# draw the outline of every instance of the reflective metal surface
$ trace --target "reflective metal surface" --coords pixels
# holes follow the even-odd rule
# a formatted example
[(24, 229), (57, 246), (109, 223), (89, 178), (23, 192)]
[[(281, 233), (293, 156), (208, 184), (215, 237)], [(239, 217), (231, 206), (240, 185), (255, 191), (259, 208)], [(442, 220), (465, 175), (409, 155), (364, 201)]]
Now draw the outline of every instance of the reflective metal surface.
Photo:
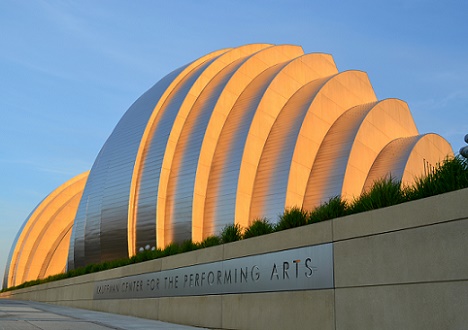
[(200, 156), (200, 150), (203, 140), (205, 131), (214, 108), (225, 86), (234, 73), (242, 64), (247, 59), (241, 58), (229, 65), (216, 75), (205, 88), (194, 104), (187, 118), (176, 148), (171, 175), (169, 181), (168, 192), (166, 201), (165, 236), (169, 241), (180, 241), (191, 239), (192, 221), (192, 213), (193, 193), (198, 160)]
[(8, 279), (13, 277), (15, 276), (10, 269), (12, 258), (20, 236), (28, 221), (31, 216), (36, 210), (38, 206), (42, 203), (42, 201), (36, 207), (28, 216), (20, 228), (14, 240), (8, 256), (7, 261), (5, 267), (5, 271), (2, 284), (2, 288), (7, 288), (11, 285), (8, 284)]
[(400, 178), (403, 176), (405, 165), (412, 148), (421, 137), (422, 136), (412, 136), (414, 137), (401, 138), (391, 141), (379, 154), (375, 160), (369, 172), (368, 176), (364, 185), (363, 190), (369, 190), (376, 179), (387, 176), (394, 178)]
[(245, 257), (222, 261), (179, 268), (109, 280), (102, 281), (95, 283), (93, 296), (94, 300), (107, 299), (125, 299), (208, 295), (219, 294), (286, 291), (334, 288), (333, 269), (333, 248), (332, 243)]
[[(176, 226), (180, 228), (181, 224), (178, 218), (172, 216), (173, 197), (175, 192), (174, 187), (178, 186), (180, 190), (183, 194), (192, 192), (195, 189), (186, 184), (179, 185), (174, 179), (173, 171), (178, 171), (181, 165), (180, 160), (180, 155), (187, 152), (184, 146), (187, 140), (183, 135), (187, 130), (191, 130), (188, 119), (190, 116), (192, 123), (194, 116), (190, 114), (200, 107), (200, 99), (206, 98), (207, 93), (206, 91), (214, 86), (213, 82), (220, 73), (233, 63), (238, 60), (271, 48), (271, 45), (259, 44), (254, 44), (240, 47), (232, 50), (222, 55), (208, 67), (195, 84), (189, 94), (191, 97), (186, 99), (179, 110), (178, 114), (171, 131), (169, 139), (171, 146), (166, 148), (163, 162), (161, 168), (161, 173), (158, 190), (157, 211), (157, 238), (158, 246), (163, 247), (171, 242), (168, 237), (172, 237), (172, 229)], [(190, 197), (191, 205), (185, 204), (184, 209), (179, 208), (180, 212), (192, 217), (194, 210), (199, 211), (200, 201), (196, 202), (195, 196), (200, 196), (200, 189)], [(202, 213), (194, 219), (190, 219), (190, 227), (185, 229), (190, 232), (192, 227), (197, 228), (197, 222), (201, 222)], [(196, 169), (206, 158), (205, 154), (192, 164)], [(217, 106), (226, 106), (226, 103), (221, 100), (217, 100)], [(199, 234), (200, 229), (196, 229), (194, 233)], [(195, 241), (201, 238), (194, 237)], [(204, 176), (196, 174), (199, 178)], [(290, 47), (296, 50), (298, 47)]]
[[(327, 56), (323, 54), (307, 54), (290, 61), (274, 78), (265, 92), (255, 111), (254, 115), (251, 122), (245, 144), (239, 172), (238, 183), (236, 194), (236, 201), (235, 222), (239, 223), (242, 227), (247, 227), (259, 215), (253, 215), (251, 211), (252, 207), (252, 197), (256, 180), (255, 179), (259, 172), (260, 161), (265, 147), (266, 142), (271, 133), (272, 128), (286, 103), (294, 94), (306, 84), (317, 79), (329, 76), (335, 74), (337, 71), (333, 61)], [(297, 204), (303, 204), (301, 199)], [(271, 178), (274, 182), (277, 178)], [(272, 191), (266, 191), (267, 195)], [(282, 86), (278, 89), (276, 86)]]
[(169, 136), (179, 109), (187, 96), (188, 93), (202, 73), (213, 61), (213, 59), (202, 64), (191, 72), (179, 85), (166, 102), (160, 113), (157, 123), (153, 130), (149, 145), (147, 148), (141, 173), (138, 179), (139, 187), (138, 192), (136, 218), (136, 239), (135, 248), (137, 252), (140, 247), (145, 247), (146, 245), (157, 246), (156, 235), (156, 225), (158, 186), (163, 159), (167, 145)]
[(63, 272), (66, 267), (71, 231), (78, 206), (86, 182), (87, 172), (75, 177), (61, 185), (48, 195), (34, 210), (28, 217), (16, 237), (5, 269), (4, 288), (14, 286), (29, 281), (43, 278)]
[[(375, 101), (375, 95), (365, 73), (354, 71), (338, 73), (331, 56), (322, 54), (303, 54), (294, 46), (272, 46), (260, 44), (244, 46), (220, 53), (186, 71), (182, 68), (167, 76), (136, 101), (121, 120), (96, 159), (76, 217), (69, 258), (71, 268), (95, 262), (128, 256), (143, 247), (163, 247), (173, 241), (181, 241), (192, 238), (198, 240), (220, 232), (222, 227), (233, 222), (246, 226), (255, 218), (266, 217), (274, 222), (286, 207), (297, 205), (310, 208), (331, 194), (338, 194), (347, 177), (344, 173), (352, 166), (336, 155), (330, 160), (330, 151), (343, 155), (352, 151), (354, 138), (359, 135), (359, 120), (355, 122), (355, 130), (349, 130), (352, 120), (337, 120), (345, 111), (356, 105)], [(242, 70), (261, 60), (265, 67), (264, 72)], [(320, 174), (320, 168), (341, 173), (334, 179)], [(340, 138), (346, 140), (341, 149), (328, 147), (328, 140), (340, 142)], [(369, 169), (382, 144), (368, 160)], [(352, 189), (360, 191), (365, 178), (361, 178), (360, 186)], [(318, 184), (314, 177), (323, 178)], [(285, 61), (278, 65), (280, 57)], [(313, 198), (318, 193), (323, 197)]]
[[(309, 178), (308, 186), (313, 188), (309, 189), (304, 202), (305, 206), (309, 208), (320, 204), (335, 196), (341, 196), (349, 200), (361, 194), (368, 173), (379, 152), (391, 141), (397, 138), (417, 135), (418, 132), (406, 103), (396, 99), (387, 99), (382, 101), (365, 104), (354, 107), (347, 111), (336, 120), (324, 139), (319, 151)], [(399, 175), (394, 178), (401, 178)], [(366, 157), (362, 157), (365, 152)]]
[(226, 121), (220, 136), (213, 159), (212, 168), (210, 174), (205, 205), (205, 215), (204, 230), (205, 236), (215, 235), (219, 233), (225, 225), (231, 224), (234, 220), (235, 214), (236, 196), (238, 181), (238, 177), (247, 136), (256, 109), (266, 90), (274, 78), (287, 63), (283, 63), (266, 70), (250, 83), (236, 102)]
[[(207, 198), (210, 190), (218, 190), (219, 179), (213, 182), (212, 178), (218, 177), (211, 172), (218, 172), (215, 158), (216, 154), (229, 153), (229, 149), (234, 146), (224, 144), (224, 135), (229, 135), (230, 130), (235, 131), (237, 126), (226, 129), (229, 124), (233, 112), (238, 111), (245, 106), (245, 102), (256, 92), (250, 88), (259, 77), (264, 75), (271, 67), (283, 66), (304, 53), (300, 47), (293, 47), (286, 45), (265, 48), (248, 57), (227, 82), (214, 107), (204, 134), (197, 166), (193, 198), (192, 221), (192, 239), (198, 241), (221, 230), (220, 226), (213, 233), (213, 220), (218, 218), (207, 217), (207, 209), (212, 203), (207, 203)], [(234, 208), (233, 207), (228, 216), (221, 218), (234, 219)], [(221, 203), (222, 210), (229, 212), (226, 206)], [(237, 145), (238, 149), (243, 149), (243, 145)], [(259, 100), (263, 92), (255, 98)], [(232, 222), (228, 220), (225, 224)]]
[(363, 121), (371, 109), (374, 107), (375, 103), (367, 103), (348, 110), (336, 120), (325, 136), (318, 152), (309, 178), (308, 187), (304, 201), (304, 207), (310, 209), (328, 201), (331, 197), (341, 196), (345, 174), (348, 164), (348, 160), (358, 131)]
[[(68, 268), (72, 269), (93, 263), (120, 258), (128, 257), (127, 240), (128, 204), (130, 187), (133, 171), (133, 167), (141, 138), (149, 118), (158, 100), (170, 84), (185, 67), (182, 67), (166, 76), (139, 98), (123, 116), (101, 150), (91, 170), (76, 217), (72, 235), (72, 244), (69, 251)], [(120, 202), (115, 201), (120, 198)]]
[(307, 84), (292, 96), (281, 111), (276, 120), (269, 135), (262, 153), (260, 160), (254, 187), (250, 215), (252, 219), (265, 217), (274, 223), (280, 214), (284, 211), (286, 204), (287, 187), (292, 159), (298, 136), (306, 114), (314, 98), (324, 83), (331, 78), (327, 78), (317, 79)]
[[(394, 139), (384, 147), (376, 158), (369, 172), (364, 185), (363, 191), (370, 188), (376, 180), (386, 177), (391, 177), (395, 180), (400, 180), (407, 185), (412, 185), (419, 177), (427, 175), (433, 172), (436, 167), (443, 159), (440, 158), (442, 154), (450, 155), (452, 150), (450, 144), (441, 136), (431, 133), (411, 137)], [(426, 150), (437, 150), (437, 152), (429, 153)], [(419, 172), (414, 170), (419, 168)]]
[[(69, 269), (133, 255), (141, 248), (164, 247), (174, 241), (193, 240), (198, 242), (211, 235), (218, 234), (225, 225), (235, 223), (247, 228), (255, 218), (267, 217), (274, 223), (285, 208), (296, 206), (309, 210), (336, 194), (350, 200), (375, 181), (390, 174), (407, 185), (414, 182), (414, 178), (431, 172), (437, 163), (453, 153), (449, 144), (440, 136), (433, 134), (419, 135), (406, 104), (394, 98), (378, 102), (366, 72), (348, 71), (339, 73), (331, 55), (318, 53), (304, 55), (302, 47), (290, 45), (251, 44), (210, 53), (174, 71), (162, 79), (138, 99), (123, 116), (102, 148), (93, 165), (80, 201), (77, 192), (67, 197), (78, 205), (71, 234), (67, 263)], [(11, 277), (20, 282), (32, 275), (43, 276), (52, 270), (52, 256), (46, 253), (42, 264), (34, 264), (41, 243), (56, 219), (68, 212), (59, 208), (44, 214), (34, 235), (15, 240), (15, 248), (26, 244), (28, 257), (20, 260), (21, 270)], [(48, 247), (62, 251), (62, 242), (55, 238), (63, 236), (67, 241), (70, 234), (69, 227), (57, 227)], [(9, 259), (9, 269), (16, 259), (14, 252)], [(27, 226), (21, 229), (21, 234), (30, 235)]]

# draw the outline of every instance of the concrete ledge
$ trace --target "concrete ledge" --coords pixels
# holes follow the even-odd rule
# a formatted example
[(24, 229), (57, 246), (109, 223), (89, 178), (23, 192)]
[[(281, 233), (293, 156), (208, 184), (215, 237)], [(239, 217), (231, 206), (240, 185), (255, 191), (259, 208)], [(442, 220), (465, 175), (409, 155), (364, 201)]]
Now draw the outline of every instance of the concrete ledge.
[[(468, 265), (466, 258), (468, 247), (468, 189), (465, 189), (412, 202), (323, 222), (250, 239), (105, 271), (0, 294), (0, 298), (9, 298), (47, 302), (61, 305), (136, 316), (204, 327), (230, 329), (271, 329), (310, 328), (344, 330), (349, 329), (464, 329), (468, 321)], [(93, 300), (94, 284), (99, 281), (155, 272), (308, 246), (324, 243), (333, 243), (334, 285), (332, 289), (177, 297)]]
[(443, 222), (466, 218), (468, 214), (465, 206), (468, 200), (468, 189), (464, 189), (423, 199), (405, 203), (389, 207), (335, 219), (332, 221), (333, 227), (333, 240), (336, 241), (365, 236), (428, 225)]
[(261, 236), (227, 244), (224, 245), (224, 259), (229, 259), (252, 255), (278, 251), (306, 246), (315, 245), (332, 242), (332, 220), (319, 223), (273, 233), (268, 235)]
[(174, 297), (160, 298), (159, 307), (159, 319), (168, 322), (187, 324), (192, 324), (193, 326), (197, 326), (213, 328), (222, 328), (223, 302), (223, 296), (217, 295), (213, 295), (211, 296)]
[(198, 250), (192, 251), (185, 253), (179, 254), (172, 256), (158, 259), (162, 261), (162, 266), (161, 270), (171, 269), (199, 264), (207, 263), (222, 260), (223, 258), (224, 245), (220, 245)]
[(222, 329), (319, 329), (323, 330), (334, 329), (334, 290), (325, 290), (265, 293), (259, 294), (229, 295), (224, 296), (223, 301), (223, 316)]
[(460, 280), (467, 279), (468, 271), (468, 262), (461, 262), (466, 258), (468, 234), (468, 219), (454, 221), (382, 234), (336, 242), (334, 248), (335, 288), (343, 287), (386, 284)]
[(468, 307), (468, 281), (455, 281), (451, 282), (438, 282), (415, 284), (361, 287), (336, 289), (335, 297), (336, 319), (336, 330), (357, 329), (369, 329), (392, 330), (396, 329), (429, 330), (451, 329), (456, 330), (466, 329), (468, 319), (467, 315)]

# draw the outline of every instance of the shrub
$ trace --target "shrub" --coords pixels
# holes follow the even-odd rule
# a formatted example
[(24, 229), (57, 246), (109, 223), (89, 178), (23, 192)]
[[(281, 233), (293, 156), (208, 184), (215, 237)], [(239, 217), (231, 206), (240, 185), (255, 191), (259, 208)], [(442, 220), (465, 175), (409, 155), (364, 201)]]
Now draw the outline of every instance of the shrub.
[(162, 256), (168, 256), (177, 254), (180, 252), (180, 248), (179, 244), (173, 242), (166, 246), (162, 252)]
[(308, 223), (314, 223), (335, 218), (344, 216), (348, 214), (348, 206), (346, 202), (339, 196), (335, 196), (325, 203), (315, 208), (310, 214), (308, 219)]
[(413, 186), (408, 189), (408, 197), (412, 200), (423, 198), (468, 187), (468, 160), (461, 157), (461, 155), (453, 158), (447, 159), (441, 164), (437, 164), (435, 171), (424, 177), (418, 178)]
[(110, 269), (120, 267), (127, 265), (131, 263), (130, 259), (119, 259), (117, 260), (109, 261), (104, 263), (106, 269)]
[(221, 239), (217, 236), (208, 236), (200, 243), (200, 247), (203, 248), (219, 245), (221, 244)]
[(357, 213), (390, 206), (401, 203), (407, 200), (406, 192), (401, 187), (401, 182), (394, 180), (391, 177), (386, 179), (380, 180), (375, 182), (370, 190), (363, 193), (356, 199), (352, 203), (349, 208), (350, 213)]
[(201, 247), (197, 244), (192, 242), (192, 240), (188, 239), (190, 240), (186, 240), (183, 242), (182, 243), (180, 247), (179, 253), (187, 252), (195, 250), (200, 248)]
[(279, 221), (275, 227), (275, 230), (278, 231), (296, 227), (304, 225), (308, 223), (308, 213), (302, 209), (297, 207), (293, 207), (288, 209), (279, 217)]
[(267, 234), (272, 233), (274, 230), (274, 226), (265, 218), (260, 218), (262, 219), (257, 219), (253, 221), (251, 225), (245, 230), (243, 237), (244, 239)]
[(223, 243), (227, 243), (237, 241), (242, 239), (242, 229), (240, 225), (238, 224), (229, 224), (231, 225), (226, 225), (223, 229), (221, 233), (221, 242)]
[(147, 250), (146, 249), (142, 251), (137, 253), (137, 254), (130, 258), (132, 264), (133, 263), (137, 263), (149, 260), (154, 259), (155, 251)]

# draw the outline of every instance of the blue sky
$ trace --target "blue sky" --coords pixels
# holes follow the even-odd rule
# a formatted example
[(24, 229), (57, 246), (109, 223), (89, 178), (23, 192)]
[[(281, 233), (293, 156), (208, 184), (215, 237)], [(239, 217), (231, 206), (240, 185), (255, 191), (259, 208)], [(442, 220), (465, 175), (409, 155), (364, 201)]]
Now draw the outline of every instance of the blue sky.
[(218, 49), (250, 43), (300, 44), (306, 53), (323, 52), (332, 54), (340, 71), (355, 69), (367, 72), (379, 99), (393, 97), (407, 101), (420, 133), (434, 132), (446, 137), (456, 152), (464, 145), (463, 137), (468, 131), (468, 4), (465, 0), (427, 1), (418, 0), (394, 1), (317, 1), (311, 0), (257, 1), (253, 0), (227, 1), (129, 1), (111, 0), (94, 1), (1, 0), (0, 6), (0, 274), (3, 278), (5, 262), (15, 235), (30, 212), (47, 194), (72, 177), (91, 168), (95, 157), (121, 116), (138, 97), (167, 73), (205, 54)]

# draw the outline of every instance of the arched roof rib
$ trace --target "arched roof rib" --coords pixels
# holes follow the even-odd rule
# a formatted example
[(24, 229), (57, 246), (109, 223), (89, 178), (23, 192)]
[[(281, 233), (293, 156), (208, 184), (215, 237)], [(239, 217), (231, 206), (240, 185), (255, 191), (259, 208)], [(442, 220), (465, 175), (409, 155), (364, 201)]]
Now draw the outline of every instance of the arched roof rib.
[[(191, 97), (184, 102), (179, 110), (168, 140), (168, 148), (166, 148), (161, 169), (160, 179), (158, 183), (158, 197), (156, 202), (157, 214), (156, 218), (157, 242), (158, 246), (163, 246), (167, 245), (166, 239), (166, 232), (170, 232), (172, 236), (171, 214), (169, 209), (173, 204), (173, 192), (174, 186), (170, 186), (175, 184), (174, 176), (171, 178), (171, 172), (174, 166), (178, 166), (176, 158), (177, 146), (183, 145), (186, 142), (179, 142), (184, 130), (185, 124), (193, 108), (200, 97), (215, 77), (227, 67), (236, 61), (251, 55), (266, 48), (272, 46), (265, 44), (254, 44), (235, 48), (222, 56), (209, 67), (207, 68), (189, 93)], [(190, 231), (189, 226), (185, 225), (185, 229)], [(191, 215), (191, 210), (186, 212)], [(190, 239), (189, 235), (186, 239)]]
[[(281, 46), (273, 46), (262, 50), (249, 57), (239, 68), (227, 83), (224, 89), (216, 103), (206, 129), (200, 151), (193, 191), (192, 220), (192, 239), (195, 241), (200, 241), (209, 234), (213, 235), (212, 229), (204, 230), (207, 228), (215, 228), (219, 229), (219, 224), (214, 224), (211, 217), (205, 217), (205, 208), (208, 188), (211, 172), (216, 150), (222, 142), (222, 132), (226, 126), (229, 117), (242, 95), (246, 95), (245, 91), (257, 78), (261, 76), (265, 77), (265, 72), (272, 72), (269, 68), (278, 68), (284, 65), (293, 59), (303, 55), (302, 47), (287, 45)], [(231, 213), (230, 219), (233, 220), (233, 213)], [(225, 148), (223, 152), (228, 152)]]
[[(192, 237), (197, 241), (212, 235), (217, 234), (224, 226), (232, 223), (234, 218), (236, 201), (237, 180), (246, 138), (255, 110), (263, 95), (272, 80), (287, 63), (282, 63), (274, 66), (266, 70), (256, 77), (244, 90), (234, 105), (226, 119), (218, 140), (211, 163), (207, 186), (206, 195), (204, 199), (204, 212), (202, 217), (193, 221), (202, 222), (202, 231), (199, 236)], [(194, 234), (199, 233), (195, 229)]]
[[(66, 268), (70, 235), (70, 229), (73, 223), (81, 196), (88, 176), (88, 171), (68, 181), (56, 189), (45, 198), (35, 209), (26, 220), (13, 245), (10, 259), (6, 266), (5, 277), (6, 287), (15, 286), (27, 281), (45, 277), (61, 272)], [(57, 242), (64, 242), (61, 244), (54, 244)]]
[[(22, 282), (32, 279), (40, 278), (40, 273), (43, 265), (50, 264), (55, 254), (60, 254), (61, 264), (60, 269), (65, 266), (64, 262), (68, 255), (64, 255), (58, 251), (56, 246), (53, 245), (56, 239), (62, 240), (68, 229), (72, 226), (77, 207), (83, 191), (71, 186), (65, 190), (49, 204), (44, 212), (37, 217), (37, 225), (34, 226), (34, 230), (31, 234), (35, 236), (34, 240), (29, 239), (23, 243), (22, 249), (31, 251), (27, 257), (22, 257), (22, 263), (19, 263), (18, 268), (24, 267)], [(44, 259), (43, 263), (41, 267), (36, 262), (37, 259)], [(64, 251), (68, 252), (68, 245)], [(74, 193), (70, 192), (73, 188)], [(62, 220), (67, 218), (67, 221)]]
[(292, 159), (288, 182), (288, 187), (286, 199), (286, 207), (297, 206), (303, 205), (307, 189), (307, 183), (315, 161), (319, 149), (328, 131), (338, 117), (348, 109), (357, 105), (373, 102), (377, 100), (374, 92), (366, 73), (354, 70), (342, 72), (329, 81), (320, 91), (314, 99), (306, 116), (302, 124)]
[[(311, 140), (315, 140), (318, 145), (322, 143), (324, 134), (334, 122), (336, 118), (351, 106), (376, 99), (372, 87), (362, 72), (354, 71), (348, 71), (331, 76), (323, 81), (308, 83), (312, 86), (307, 89), (309, 95), (305, 96), (301, 91), (296, 94), (297, 99), (304, 98), (309, 99), (309, 107), (306, 115), (299, 116), (300, 124), (295, 125), (297, 130), (293, 131), (285, 124), (292, 116), (290, 109), (284, 109), (287, 119), (277, 120), (269, 133), (268, 138), (273, 138), (275, 133), (279, 131), (279, 137), (272, 143), (267, 142), (262, 151), (262, 155), (266, 161), (260, 163), (255, 180), (251, 208), (250, 221), (263, 215), (273, 220), (288, 206), (302, 206), (303, 201), (300, 197), (295, 201), (288, 200), (294, 205), (285, 205), (287, 183), (285, 176), (289, 176), (291, 160), (291, 154), (280, 150), (281, 146), (278, 141), (286, 142), (285, 136), (292, 135), (290, 145), (284, 145), (284, 149), (295, 149), (295, 145), (303, 149), (296, 151), (305, 155), (302, 157), (309, 157), (309, 162), (313, 164), (315, 157), (314, 149), (303, 148), (302, 139), (298, 130), (304, 125), (308, 125), (312, 129), (306, 133), (313, 135)], [(283, 165), (282, 176), (274, 171)], [(305, 120), (313, 120), (312, 124), (305, 122)], [(272, 157), (272, 153), (278, 156)]]
[(349, 109), (338, 118), (328, 132), (321, 145), (309, 177), (308, 188), (304, 202), (304, 207), (310, 208), (317, 206), (335, 196), (341, 196), (349, 200), (358, 196), (361, 192), (364, 182), (372, 164), (383, 147), (395, 138), (411, 136), (418, 133), (406, 103), (393, 99), (383, 100), (383, 101), (360, 105)]
[(164, 222), (164, 238), (169, 241), (181, 241), (192, 237), (191, 228), (193, 192), (197, 165), (200, 155), (199, 151), (202, 143), (205, 130), (216, 102), (230, 78), (246, 59), (242, 58), (232, 63), (225, 68), (213, 78), (200, 95), (191, 110), (188, 116), (183, 129), (180, 135), (173, 161), (171, 174), (168, 183), (168, 188), (166, 198), (166, 210)]
[(452, 150), (450, 145), (447, 141), (437, 134), (430, 133), (426, 134), (395, 139), (389, 142), (380, 152), (373, 163), (369, 171), (364, 184), (362, 192), (370, 189), (375, 181), (384, 178), (391, 178), (395, 180), (401, 181), (403, 186), (408, 186), (413, 184), (416, 179), (431, 172), (444, 158), (452, 154)]
[(327, 55), (319, 54), (307, 54), (288, 63), (275, 77), (271, 82), (263, 95), (257, 107), (249, 128), (243, 151), (237, 183), (236, 196), (235, 222), (244, 227), (249, 225), (250, 221), (253, 220), (250, 214), (251, 201), (253, 191), (254, 179), (257, 173), (262, 150), (277, 116), (286, 103), (301, 87), (310, 82), (317, 79), (335, 74), (337, 71), (333, 61)]
[(134, 167), (138, 153), (140, 144), (151, 116), (159, 111), (160, 106), (178, 83), (199, 64), (224, 52), (221, 50), (207, 55), (172, 72), (158, 82), (137, 100), (124, 115), (104, 145), (92, 167), (86, 187), (79, 207), (72, 234), (73, 247), (70, 251), (69, 260), (69, 267), (73, 268), (83, 266), (88, 263), (127, 257), (129, 252), (128, 241), (129, 235), (128, 231), (129, 213), (129, 205)]
[(78, 211), (72, 235), (74, 246), (70, 249), (69, 264), (70, 269), (84, 266), (89, 263), (97, 263), (106, 258), (122, 258), (128, 256), (128, 234), (127, 230), (128, 218), (128, 203), (133, 167), (139, 144), (147, 122), (157, 102), (171, 83), (185, 68), (181, 68), (168, 75), (139, 98), (129, 109), (119, 122), (101, 150), (93, 165)]
[(250, 215), (251, 220), (264, 217), (274, 220), (283, 211), (285, 207), (288, 179), (292, 157), (299, 133), (301, 127), (308, 110), (316, 94), (321, 88), (332, 76), (314, 80), (305, 85), (300, 89), (290, 98), (277, 117), (263, 149), (254, 183)]
[(158, 187), (154, 182), (159, 182), (160, 170), (165, 151), (168, 146), (168, 140), (170, 132), (176, 118), (179, 109), (186, 98), (190, 90), (205, 70), (215, 59), (211, 59), (201, 64), (184, 77), (162, 105), (158, 115), (151, 119), (148, 125), (149, 129), (147, 129), (140, 145), (140, 150), (134, 170), (132, 187), (130, 195), (130, 207), (128, 227), (129, 240), (128, 244), (129, 248), (129, 255), (134, 255), (140, 248), (148, 245), (152, 246), (156, 246), (156, 206)]
[(53, 240), (50, 248), (45, 259), (48, 262), (44, 262), (41, 267), (37, 278), (46, 278), (47, 276), (61, 273), (65, 273), (67, 265), (65, 261), (67, 260), (69, 244), (73, 225), (73, 223), (68, 223), (59, 233)]

